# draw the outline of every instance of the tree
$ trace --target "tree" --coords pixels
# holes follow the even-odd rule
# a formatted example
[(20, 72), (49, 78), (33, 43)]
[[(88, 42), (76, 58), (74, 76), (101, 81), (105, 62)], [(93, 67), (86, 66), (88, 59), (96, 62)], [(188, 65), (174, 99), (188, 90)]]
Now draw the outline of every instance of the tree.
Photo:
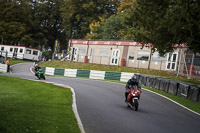
[(200, 51), (199, 42), (199, 22), (200, 18), (199, 13), (200, 12), (199, 5), (199, 1), (193, 0), (192, 1), (188, 0), (169, 0), (157, 1), (141, 0), (137, 0), (130, 8), (125, 9), (121, 15), (123, 16), (124, 23), (126, 27), (130, 27), (128, 34), (125, 34), (124, 37), (128, 37), (130, 39), (140, 42), (144, 44), (148, 43), (152, 43), (154, 50), (158, 50), (161, 55), (165, 54), (167, 52), (173, 52), (173, 44), (181, 45), (183, 43), (187, 43), (187, 46), (192, 50), (198, 52)]
[(199, 5), (200, 7), (200, 1), (196, 0), (178, 0), (174, 1), (171, 1), (171, 3), (169, 7), (166, 15), (168, 19), (167, 23), (168, 25), (169, 30), (173, 35), (173, 42), (178, 43), (176, 44), (187, 43), (188, 48), (190, 49), (194, 52), (198, 52), (200, 53), (200, 13)]
[(15, 1), (0, 1), (0, 9), (2, 9), (2, 11), (0, 13), (0, 32), (1, 42), (4, 43), (11, 44), (15, 44), (17, 45), (21, 43), (25, 38), (25, 36), (28, 37), (27, 33), (28, 29), (28, 25), (29, 25), (31, 21), (31, 17), (29, 5), (28, 5), (27, 1), (19, 1), (13, 0)]
[(88, 34), (86, 33), (90, 33), (89, 25), (94, 22), (100, 21), (99, 17), (100, 18), (104, 18), (105, 19), (114, 14), (116, 14), (118, 5), (120, 4), (120, 1), (118, 0), (97, 0), (99, 1), (89, 0), (84, 1), (76, 0), (66, 0), (66, 1), (62, 10), (63, 12), (63, 20), (65, 24), (65, 29), (67, 32), (67, 36), (70, 38), (78, 38), (76, 39), (82, 38), (86, 38), (84, 37)]
[(103, 32), (101, 33), (102, 39), (112, 39), (119, 40), (121, 37), (121, 32), (124, 28), (122, 24), (122, 19), (121, 17), (116, 15), (113, 15), (107, 19), (106, 20), (102, 25), (102, 28)]
[[(33, 25), (34, 29), (31, 30), (37, 34), (33, 36), (35, 41), (36, 40), (37, 40), (40, 35), (43, 39), (42, 38), (43, 45), (44, 43), (46, 47), (50, 47), (53, 51), (54, 47), (54, 44), (56, 39), (58, 39), (62, 45), (65, 45), (66, 43), (66, 34), (64, 29), (63, 26), (61, 14), (61, 7), (64, 1), (65, 0), (34, 0), (32, 1), (33, 17)], [(36, 31), (35, 29), (36, 27)]]

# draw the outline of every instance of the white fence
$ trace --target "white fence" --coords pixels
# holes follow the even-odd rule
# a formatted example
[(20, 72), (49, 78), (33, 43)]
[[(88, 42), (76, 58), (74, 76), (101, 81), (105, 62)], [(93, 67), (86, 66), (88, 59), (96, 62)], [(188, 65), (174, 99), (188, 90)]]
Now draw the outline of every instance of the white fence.
[(65, 69), (64, 76), (71, 77), (76, 77), (77, 71), (77, 69)]
[(2, 72), (6, 73), (7, 71), (7, 67), (9, 67), (5, 64), (0, 64), (0, 72)]
[(99, 79), (104, 80), (105, 75), (105, 71), (101, 71), (91, 70), (90, 73), (90, 77), (88, 78), (93, 79)]

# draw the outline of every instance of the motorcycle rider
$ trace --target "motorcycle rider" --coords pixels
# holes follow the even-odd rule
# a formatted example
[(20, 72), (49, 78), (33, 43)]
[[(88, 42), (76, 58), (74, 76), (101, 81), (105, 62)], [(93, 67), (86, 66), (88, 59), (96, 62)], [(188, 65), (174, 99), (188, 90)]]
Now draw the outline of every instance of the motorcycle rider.
[(139, 87), (140, 91), (141, 90), (141, 86), (140, 86), (138, 81), (137, 83), (137, 78), (134, 74), (131, 78), (131, 79), (128, 80), (125, 87), (126, 91), (125, 89), (125, 102), (127, 102), (127, 98), (130, 91), (130, 87), (134, 85), (137, 85), (135, 86)]
[(38, 64), (35, 64), (34, 68), (35, 74), (35, 76), (37, 76), (37, 72), (38, 72), (40, 68)]

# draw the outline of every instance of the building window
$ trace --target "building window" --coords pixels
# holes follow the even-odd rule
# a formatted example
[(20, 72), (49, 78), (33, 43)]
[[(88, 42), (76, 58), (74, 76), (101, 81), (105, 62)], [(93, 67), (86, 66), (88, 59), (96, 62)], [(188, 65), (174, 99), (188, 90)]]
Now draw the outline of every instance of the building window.
[(194, 58), (194, 65), (199, 66), (200, 66), (200, 55), (196, 55)]
[(26, 52), (26, 54), (31, 54), (31, 50), (27, 49)]
[(79, 55), (86, 55), (86, 48), (79, 48)]
[(1, 47), (1, 51), (4, 51), (4, 47)]
[(148, 61), (150, 53), (151, 52), (145, 51), (139, 51), (137, 56), (137, 60), (139, 60)]
[(167, 66), (167, 70), (176, 70), (177, 54), (178, 53), (169, 53), (168, 55)]
[(160, 56), (158, 52), (154, 52), (152, 57), (152, 61), (155, 62), (161, 62), (165, 61), (165, 57), (164, 56)]
[(99, 56), (108, 56), (109, 54), (109, 50), (107, 49), (100, 49), (99, 54)]
[(129, 52), (128, 60), (129, 59), (130, 60), (134, 60), (134, 52), (133, 51)]
[(23, 53), (23, 49), (20, 49), (20, 53)]
[(33, 55), (38, 55), (38, 51), (33, 51)]
[(13, 52), (13, 48), (10, 48), (10, 52)]

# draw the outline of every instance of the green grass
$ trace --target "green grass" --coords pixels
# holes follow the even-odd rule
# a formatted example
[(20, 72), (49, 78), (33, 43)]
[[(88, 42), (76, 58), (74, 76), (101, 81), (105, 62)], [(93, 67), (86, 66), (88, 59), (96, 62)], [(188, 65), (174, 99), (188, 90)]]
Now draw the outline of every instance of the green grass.
[(80, 133), (80, 130), (77, 124), (74, 114), (72, 110), (72, 92), (68, 89), (41, 82), (37, 82), (16, 78), (12, 77), (0, 76), (0, 133), (23, 133), (28, 132), (35, 133), (39, 132), (44, 133)]
[[(182, 97), (176, 96), (172, 94), (167, 93), (160, 90), (154, 89), (149, 87), (143, 86), (141, 87), (151, 91), (162, 95), (169, 98), (170, 99), (171, 99), (176, 102), (196, 112), (200, 113), (200, 102), (197, 102), (186, 99)], [(110, 80), (103, 80), (105, 81), (114, 82), (123, 84), (127, 84), (125, 82)]]
[(153, 70), (144, 69), (140, 69), (128, 67), (113, 66), (109, 65), (102, 65), (98, 64), (82, 63), (75, 62), (57, 61), (51, 61), (47, 62), (42, 62), (41, 61), (40, 66), (51, 67), (57, 68), (70, 69), (78, 69), (95, 70), (104, 71), (121, 72), (126, 72), (137, 73), (150, 75), (162, 77), (169, 78), (186, 82), (198, 85), (200, 85), (200, 80), (187, 79), (186, 77), (181, 77), (183, 76), (176, 77), (176, 74), (165, 71)]
[(31, 62), (31, 61), (17, 60), (11, 60), (10, 58), (9, 63), (9, 65), (12, 65), (20, 63), (24, 63)]
[(199, 102), (195, 102), (181, 97), (170, 94), (162, 91), (151, 88), (150, 87), (142, 86), (144, 88), (152, 91), (167, 97), (170, 99), (171, 99), (184, 106), (196, 112), (200, 113), (200, 104)]

